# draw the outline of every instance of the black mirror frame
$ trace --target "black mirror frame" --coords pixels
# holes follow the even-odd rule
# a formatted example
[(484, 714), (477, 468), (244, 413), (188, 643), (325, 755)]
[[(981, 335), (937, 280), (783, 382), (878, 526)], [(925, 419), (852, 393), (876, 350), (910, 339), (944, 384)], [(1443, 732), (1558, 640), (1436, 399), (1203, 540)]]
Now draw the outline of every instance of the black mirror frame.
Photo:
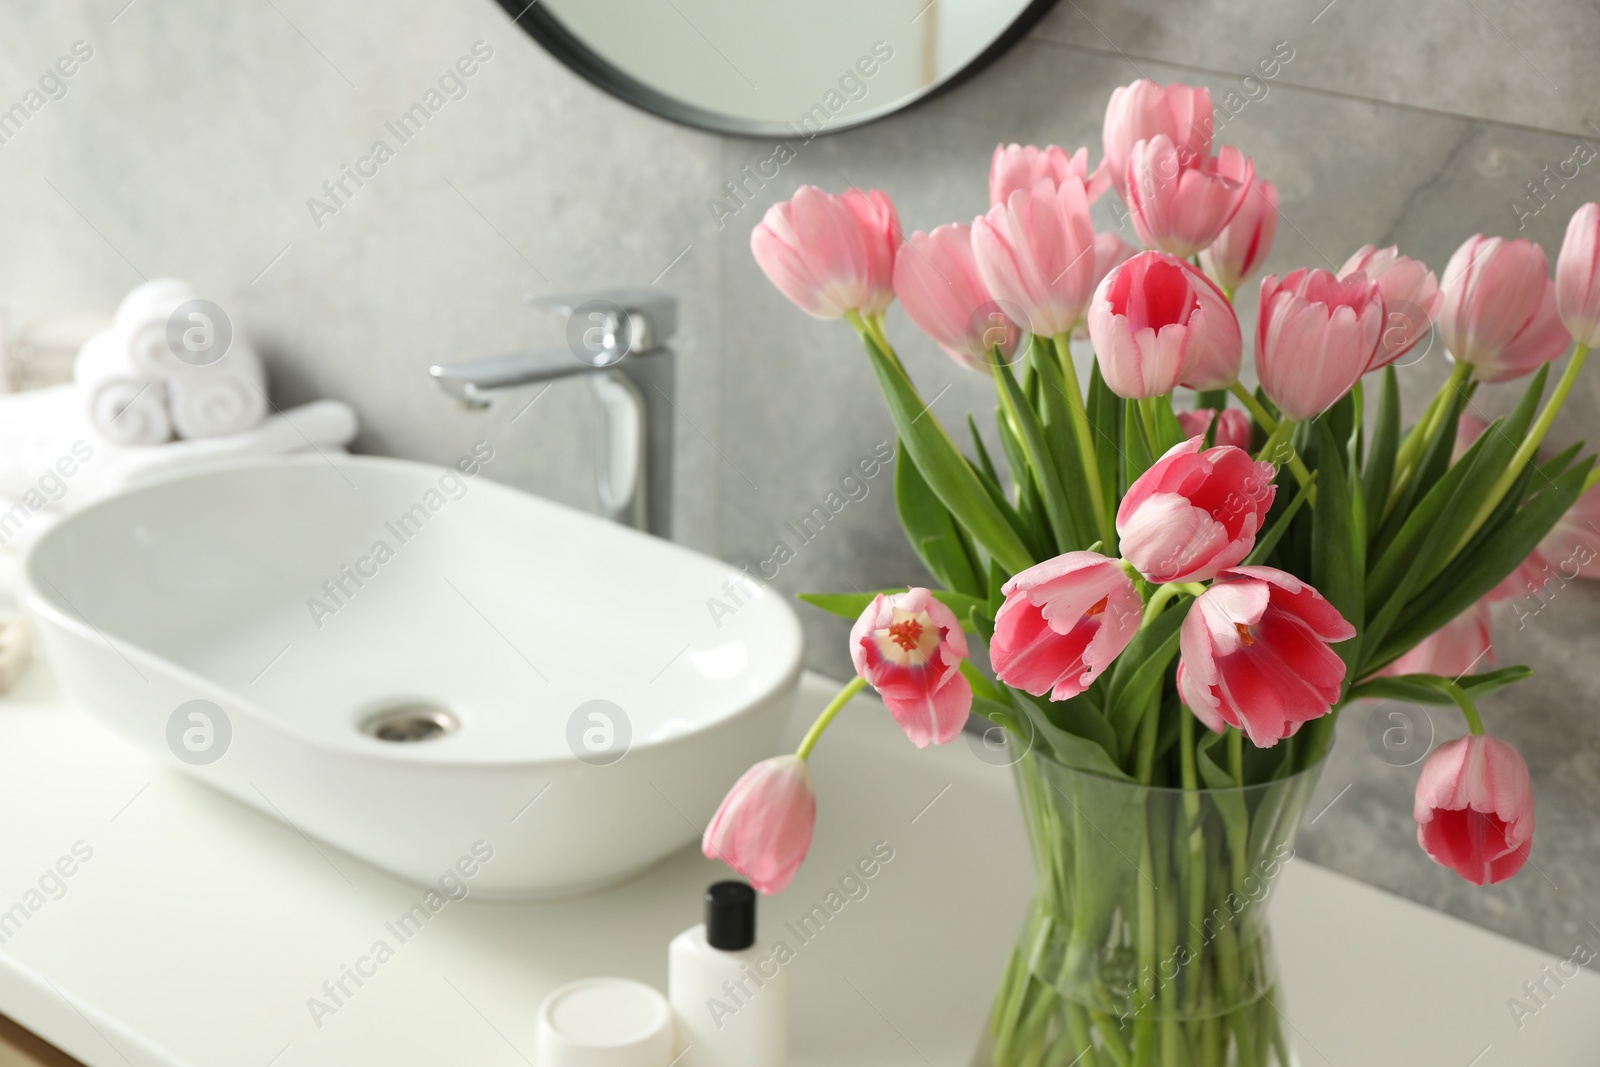
[[(681, 125), (720, 134), (749, 138), (794, 135), (797, 131), (787, 123), (742, 119), (686, 103), (646, 85), (609, 63), (569, 31), (541, 2), (524, 0), (496, 0), (512, 21), (566, 66), (609, 94), (638, 108)], [(955, 74), (890, 111), (873, 113), (824, 129), (816, 135), (833, 134), (858, 127), (921, 104), (965, 82), (990, 65), (1018, 41), (1054, 6), (1056, 0), (1030, 0), (1029, 4), (986, 49)]]

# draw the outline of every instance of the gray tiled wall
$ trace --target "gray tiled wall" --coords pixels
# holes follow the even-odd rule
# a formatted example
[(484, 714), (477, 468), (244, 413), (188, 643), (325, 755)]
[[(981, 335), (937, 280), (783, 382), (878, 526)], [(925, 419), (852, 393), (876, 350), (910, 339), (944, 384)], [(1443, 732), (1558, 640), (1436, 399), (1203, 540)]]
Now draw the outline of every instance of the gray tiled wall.
[[(1578, 138), (1600, 140), (1600, 6), (1590, 0), (1294, 1), (1065, 0), (1002, 63), (955, 92), (868, 128), (811, 141), (756, 200), (720, 228), (704, 204), (744, 165), (770, 156), (771, 144), (703, 135), (646, 116), (591, 89), (517, 32), (489, 0), (322, 5), (300, 0), (207, 7), (177, 0), (69, 0), (9, 8), (0, 19), (0, 100), (15, 95), (79, 38), (96, 49), (63, 100), (49, 104), (0, 150), (0, 295), (21, 318), (108, 309), (142, 275), (188, 275), (221, 301), (268, 353), (280, 403), (333, 394), (360, 408), (364, 450), (445, 462), (479, 436), (500, 449), (494, 477), (579, 506), (592, 506), (588, 402), (581, 384), (558, 385), (530, 409), (519, 402), (474, 415), (451, 409), (426, 380), (429, 363), (559, 339), (528, 301), (552, 292), (619, 283), (656, 284), (682, 298), (679, 540), (742, 564), (760, 564), (780, 539), (798, 550), (773, 583), (779, 590), (874, 588), (918, 579), (918, 565), (896, 528), (889, 474), (802, 546), (788, 528), (892, 433), (853, 335), (795, 312), (753, 269), (746, 239), (761, 210), (799, 184), (879, 186), (894, 195), (908, 230), (969, 218), (985, 207), (985, 162), (997, 139), (1098, 146), (1099, 117), (1112, 88), (1139, 76), (1204, 83), (1241, 103), (1221, 133), (1280, 186), (1284, 222), (1269, 268), (1338, 264), (1360, 242), (1394, 243), (1438, 267), (1472, 231), (1517, 235), (1526, 182), (1571, 156)], [(1505, 887), (1475, 891), (1419, 855), (1408, 810), (1415, 769), (1389, 768), (1364, 743), (1369, 708), (1350, 709), (1302, 847), (1312, 859), (1566, 956), (1579, 938), (1600, 945), (1600, 829), (1589, 814), (1600, 780), (1600, 720), (1588, 663), (1600, 619), (1600, 587), (1573, 586), (1519, 630), (1511, 613), (1500, 618), (1500, 660), (1534, 665), (1534, 681), (1489, 703), (1490, 727), (1517, 742), (1533, 765), (1540, 810), (1533, 866)], [(472, 85), (319, 229), (305, 203), (478, 39), (495, 49)], [(952, 365), (893, 311), (889, 328), (936, 413), (950, 422), (993, 406), (986, 383)], [(1520, 231), (1554, 251), (1570, 209), (1600, 195), (1599, 163), (1589, 165)], [(814, 667), (845, 674), (844, 625), (802, 608)], [(1574, 440), (1600, 412), (1600, 383), (1589, 377), (1555, 436)], [(1405, 371), (1407, 398), (1417, 404), (1445, 373), (1436, 351)], [(1294, 56), (1267, 82), (1242, 81), (1283, 41)], [(1486, 411), (1506, 402), (1486, 390)]]

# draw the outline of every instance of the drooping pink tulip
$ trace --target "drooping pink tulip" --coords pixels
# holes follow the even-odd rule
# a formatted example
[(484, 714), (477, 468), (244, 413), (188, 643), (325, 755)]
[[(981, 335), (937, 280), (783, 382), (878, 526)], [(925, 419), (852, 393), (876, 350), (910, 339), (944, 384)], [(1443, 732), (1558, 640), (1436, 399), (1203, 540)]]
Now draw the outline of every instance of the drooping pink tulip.
[(1396, 676), (1410, 674), (1436, 674), (1453, 680), (1468, 673), (1482, 671), (1494, 666), (1492, 646), (1490, 600), (1484, 598), (1428, 637), (1378, 673), (1383, 676)]
[(812, 839), (815, 819), (815, 797), (806, 761), (791, 753), (757, 763), (744, 773), (726, 795), (703, 835), (702, 850), (706, 857), (727, 863), (763, 894), (778, 893), (787, 886), (804, 859)]
[(1200, 263), (1211, 279), (1228, 292), (1235, 292), (1241, 283), (1260, 268), (1270, 251), (1275, 238), (1278, 221), (1278, 195), (1275, 185), (1269, 180), (1253, 178), (1236, 214), (1212, 243), (1200, 253)]
[(1186, 259), (1212, 244), (1239, 210), (1249, 190), (1253, 175), (1253, 163), (1233, 146), (1224, 146), (1217, 156), (1199, 156), (1185, 161), (1182, 150), (1163, 134), (1135, 145), (1127, 163), (1125, 196), (1134, 228), (1145, 245)]
[(1098, 287), (1088, 313), (1089, 334), (1103, 378), (1113, 393), (1126, 398), (1153, 397), (1170, 392), (1184, 373), (1190, 347), (1197, 336), (1216, 333), (1228, 328), (1207, 305), (1202, 305), (1196, 281), (1199, 276), (1174, 257), (1160, 252), (1142, 252), (1113, 269)]
[(876, 596), (851, 629), (851, 656), (858, 674), (878, 692), (896, 722), (918, 748), (947, 743), (960, 734), (973, 703), (970, 685), (959, 669), (968, 652), (965, 636), (953, 612), (933, 597), (927, 588), (913, 587), (903, 594)]
[(1231, 302), (1221, 289), (1206, 275), (1184, 262), (1183, 266), (1190, 273), (1199, 302), (1205, 328), (1192, 331), (1179, 384), (1197, 391), (1226, 389), (1237, 380), (1242, 362), (1242, 336), (1236, 313)]
[(1428, 856), (1474, 885), (1497, 884), (1513, 876), (1527, 862), (1534, 830), (1534, 808), (1530, 776), (1525, 762), (1512, 745), (1485, 735), (1469, 735), (1443, 744), (1426, 758), (1417, 786), (1414, 805), (1419, 844)]
[(1203, 450), (1203, 437), (1197, 435), (1172, 447), (1129, 487), (1115, 517), (1122, 555), (1151, 583), (1208, 581), (1226, 569), (1238, 565), (1250, 552), (1276, 494), (1274, 464), (1255, 460), (1240, 448), (1222, 445)]
[(1529, 240), (1490, 238), (1478, 234), (1465, 241), (1448, 262), (1441, 284), (1441, 305), (1435, 329), (1454, 361), (1472, 366), (1474, 379), (1491, 384), (1516, 379), (1561, 356), (1569, 339), (1557, 309), (1555, 287), (1547, 276), (1547, 258), (1542, 248)]
[(1048, 179), (1037, 182), (1031, 190), (1015, 190), (1004, 204), (996, 205), (972, 223), (972, 240), (980, 277), (995, 300), (1016, 306), (1029, 320), (1020, 324), (1036, 336), (1051, 337), (1071, 331), (1094, 292), (1095, 238), (1083, 185), (1072, 178), (1053, 185)]
[(1184, 158), (1192, 159), (1210, 155), (1214, 123), (1209, 89), (1176, 83), (1164, 87), (1147, 79), (1141, 79), (1113, 91), (1104, 117), (1103, 134), (1104, 166), (1120, 196), (1126, 196), (1126, 166), (1136, 143), (1163, 135), (1182, 150)]
[(892, 201), (883, 192), (851, 189), (836, 197), (812, 186), (801, 186), (790, 201), (772, 205), (750, 235), (753, 257), (772, 283), (800, 308), (816, 318), (835, 319), (852, 310), (866, 316), (881, 313), (893, 299), (893, 269), (900, 238), (899, 224)]
[[(1251, 443), (1251, 424), (1248, 414), (1238, 409), (1228, 408), (1221, 412), (1214, 438), (1215, 445), (1228, 445), (1249, 451)], [(1174, 413), (1185, 436), (1205, 435), (1219, 415), (1215, 409), (1202, 408)]]
[(1555, 282), (1558, 310), (1565, 327), (1576, 342), (1592, 347), (1600, 344), (1600, 203), (1590, 202), (1581, 206), (1571, 217), (1557, 260)]
[(895, 263), (894, 280), (896, 294), (912, 321), (958, 363), (971, 369), (989, 371), (994, 345), (999, 344), (1002, 358), (1009, 360), (1022, 332), (991, 297), (978, 272), (969, 227), (960, 223), (937, 227), (932, 233), (914, 232), (901, 247)]
[(1110, 176), (1104, 161), (1092, 173), (1088, 167), (1088, 149), (1082, 146), (1070, 155), (1059, 146), (1051, 145), (1044, 148), (1014, 144), (997, 145), (992, 159), (989, 184), (990, 205), (1006, 204), (1012, 192), (1031, 190), (1042, 178), (1056, 185), (1069, 178), (1074, 178), (1084, 185), (1088, 202), (1093, 203), (1110, 185)]
[(1369, 372), (1393, 362), (1413, 349), (1427, 334), (1438, 314), (1443, 300), (1435, 274), (1422, 262), (1400, 254), (1396, 245), (1381, 249), (1366, 244), (1346, 261), (1338, 275), (1342, 279), (1359, 270), (1377, 284), (1384, 301), (1384, 327)]
[(1380, 339), (1383, 319), (1383, 300), (1378, 286), (1358, 270), (1341, 279), (1327, 271), (1301, 268), (1281, 278), (1271, 274), (1262, 279), (1256, 335), (1256, 369), (1263, 390), (1287, 417), (1299, 421), (1312, 418), (1337, 402), (1358, 381), (1371, 364)]
[(989, 651), (993, 668), (1001, 682), (1037, 696), (1049, 693), (1052, 700), (1064, 700), (1082, 693), (1113, 662), (1140, 629), (1142, 603), (1132, 583), (1117, 561), (1093, 552), (1077, 551), (1060, 555), (1017, 574), (1001, 587), (1005, 599), (997, 615)]
[(1190, 607), (1181, 629), (1177, 687), (1184, 702), (1205, 725), (1219, 733), (1226, 724), (1243, 730), (1255, 746), (1264, 748), (1294, 734), (1303, 723), (1323, 716), (1339, 698), (1347, 667), (1329, 645), (1354, 637), (1357, 631), (1318, 592), (1289, 573), (1269, 567), (1241, 567), (1223, 571)]

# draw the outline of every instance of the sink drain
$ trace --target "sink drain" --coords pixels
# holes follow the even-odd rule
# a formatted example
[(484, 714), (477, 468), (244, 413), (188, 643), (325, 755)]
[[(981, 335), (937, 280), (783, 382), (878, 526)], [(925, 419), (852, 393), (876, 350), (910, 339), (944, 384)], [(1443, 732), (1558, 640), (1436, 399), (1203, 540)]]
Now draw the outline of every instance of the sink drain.
[(459, 727), (459, 721), (447, 708), (427, 702), (413, 701), (384, 708), (367, 717), (361, 725), (362, 732), (381, 741), (400, 743), (412, 743), (432, 740), (454, 731)]

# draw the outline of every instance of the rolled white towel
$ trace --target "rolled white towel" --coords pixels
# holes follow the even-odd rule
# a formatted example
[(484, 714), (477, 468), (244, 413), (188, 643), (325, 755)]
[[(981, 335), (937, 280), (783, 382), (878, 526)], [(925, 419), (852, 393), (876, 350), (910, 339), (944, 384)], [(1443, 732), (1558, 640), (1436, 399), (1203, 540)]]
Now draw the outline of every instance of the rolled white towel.
[(241, 339), (235, 338), (226, 354), (216, 363), (203, 367), (195, 367), (166, 381), (168, 404), (174, 430), (184, 439), (203, 439), (242, 433), (255, 427), (265, 417), (268, 405), (265, 373), (259, 355)]
[[(163, 380), (200, 369), (189, 359), (180, 358), (169, 335), (170, 319), (179, 307), (198, 298), (198, 293), (188, 282), (164, 277), (144, 283), (130, 291), (121, 302), (116, 312), (116, 328), (123, 336), (134, 366), (146, 377)], [(178, 325), (180, 339), (184, 332), (194, 329), (199, 331), (195, 336), (223, 342), (231, 338), (231, 324), (187, 319)]]
[(83, 399), (84, 410), (90, 426), (103, 440), (122, 445), (155, 445), (171, 440), (173, 429), (168, 413), (166, 388), (163, 383), (140, 374), (133, 364), (128, 350), (116, 330), (107, 330), (92, 336), (80, 349), (74, 368), (74, 376)]

